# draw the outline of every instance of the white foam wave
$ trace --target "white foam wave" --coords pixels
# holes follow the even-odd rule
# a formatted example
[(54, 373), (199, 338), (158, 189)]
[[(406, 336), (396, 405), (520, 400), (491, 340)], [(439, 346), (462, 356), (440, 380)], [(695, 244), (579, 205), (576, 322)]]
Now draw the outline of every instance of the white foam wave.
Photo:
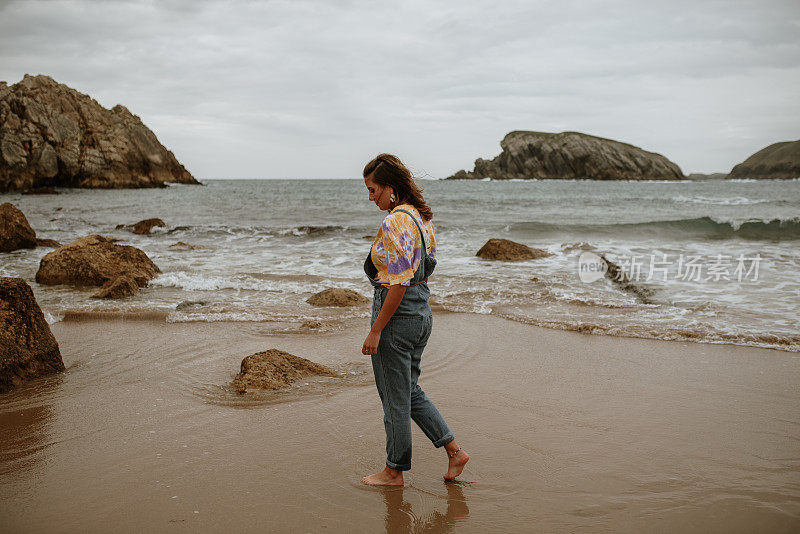
[(689, 197), (681, 195), (672, 199), (674, 202), (689, 203), (713, 205), (748, 205), (765, 203), (769, 203), (771, 200), (757, 199), (751, 199), (744, 197), (714, 198), (710, 197), (698, 196)]

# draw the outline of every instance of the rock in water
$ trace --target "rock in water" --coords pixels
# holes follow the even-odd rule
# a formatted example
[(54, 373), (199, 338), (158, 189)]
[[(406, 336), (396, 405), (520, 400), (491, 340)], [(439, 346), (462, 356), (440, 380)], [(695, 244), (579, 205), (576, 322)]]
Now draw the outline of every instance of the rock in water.
[(492, 238), (487, 241), (479, 250), (475, 255), (484, 259), (508, 261), (518, 261), (541, 258), (551, 256), (549, 252), (509, 240), (498, 238)]
[(277, 349), (270, 349), (246, 357), (242, 362), (240, 372), (231, 383), (238, 393), (242, 394), (251, 389), (278, 389), (290, 385), (292, 381), (312, 375), (323, 375), (336, 376), (334, 371), (322, 365)]
[(660, 154), (649, 152), (629, 144), (576, 132), (549, 133), (526, 131), (513, 131), (506, 135), (501, 142), (502, 153), (492, 160), (476, 159), (473, 172), (460, 171), (447, 179), (482, 179), (486, 177), (499, 180), (506, 179), (579, 179), (618, 180), (683, 179), (684, 175), (678, 166)]
[(164, 221), (159, 218), (151, 218), (149, 219), (143, 220), (136, 223), (133, 227), (133, 233), (140, 235), (150, 234), (151, 230), (154, 226), (162, 227), (166, 227)]
[(30, 226), (23, 212), (13, 205), (9, 203), (3, 203), (0, 207), (0, 252), (8, 252), (25, 248), (34, 248), (38, 245), (35, 232)]
[(120, 104), (109, 111), (92, 98), (46, 76), (25, 76), (23, 80), (9, 87), (6, 82), (0, 82), (0, 192), (25, 190), (49, 186), (96, 188), (125, 188), (164, 187), (166, 182), (199, 184), (142, 122), (140, 118)]
[(103, 286), (103, 290), (93, 295), (98, 297), (115, 298), (131, 294), (131, 283), (125, 279), (112, 283), (120, 278), (130, 278), (138, 288), (143, 287), (161, 271), (142, 250), (132, 246), (114, 244), (112, 240), (96, 234), (92, 234), (78, 239), (47, 254), (42, 258), (35, 278), (38, 283), (47, 285), (68, 284), (79, 286)]
[(749, 157), (743, 162), (735, 166), (726, 177), (730, 179), (744, 179), (748, 178), (761, 179), (787, 179), (800, 178), (800, 140), (775, 143), (757, 152)]
[(29, 285), (21, 278), (0, 277), (0, 393), (7, 391), (27, 379), (64, 370), (64, 365), (57, 342), (50, 329)]
[(315, 306), (343, 307), (361, 305), (370, 301), (358, 292), (349, 289), (337, 288), (329, 288), (315, 294), (308, 298), (306, 302)]

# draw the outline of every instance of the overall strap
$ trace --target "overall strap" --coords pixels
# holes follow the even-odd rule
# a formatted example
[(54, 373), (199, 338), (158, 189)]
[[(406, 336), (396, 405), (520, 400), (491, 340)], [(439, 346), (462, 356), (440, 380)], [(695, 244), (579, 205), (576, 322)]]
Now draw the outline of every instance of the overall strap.
[(414, 222), (418, 229), (419, 230), (422, 242), (422, 252), (426, 257), (428, 254), (426, 249), (424, 235), (419, 224), (416, 220), (412, 213), (404, 209), (397, 208), (391, 212), (399, 211), (407, 213), (411, 218)]

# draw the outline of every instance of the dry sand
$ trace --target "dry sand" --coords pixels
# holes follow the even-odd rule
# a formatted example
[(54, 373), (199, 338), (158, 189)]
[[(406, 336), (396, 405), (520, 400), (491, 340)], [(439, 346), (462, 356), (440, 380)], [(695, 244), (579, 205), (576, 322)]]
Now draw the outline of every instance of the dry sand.
[[(384, 438), (381, 409), (368, 358), (359, 354), (367, 326), (366, 318), (337, 333), (270, 336), (260, 323), (166, 323), (154, 321), (70, 321), (53, 324), (68, 372), (32, 382), (0, 398), (0, 532), (267, 532), (566, 532), (787, 532), (800, 530), (800, 355), (756, 348), (594, 336), (535, 327), (489, 316), (436, 312), (431, 340), (424, 355), (420, 384), (437, 405), (472, 459), (457, 484), (442, 481), (447, 459), (415, 426), (413, 466), (403, 488), (382, 489), (362, 486), (360, 478), (383, 467)], [(285, 392), (239, 396), (228, 386), (244, 356), (273, 347), (340, 369), (345, 376), (302, 381)]]

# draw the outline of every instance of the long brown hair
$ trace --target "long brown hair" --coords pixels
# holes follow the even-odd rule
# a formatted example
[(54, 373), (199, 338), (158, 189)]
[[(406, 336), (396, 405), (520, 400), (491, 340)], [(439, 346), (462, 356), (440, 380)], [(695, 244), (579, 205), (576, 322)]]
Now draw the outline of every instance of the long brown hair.
[(384, 153), (377, 156), (366, 165), (363, 172), (364, 179), (372, 173), (373, 181), (382, 186), (390, 186), (395, 190), (398, 204), (408, 203), (414, 206), (426, 222), (433, 218), (433, 213), (422, 196), (423, 187), (417, 185), (413, 176), (406, 166), (394, 155)]

